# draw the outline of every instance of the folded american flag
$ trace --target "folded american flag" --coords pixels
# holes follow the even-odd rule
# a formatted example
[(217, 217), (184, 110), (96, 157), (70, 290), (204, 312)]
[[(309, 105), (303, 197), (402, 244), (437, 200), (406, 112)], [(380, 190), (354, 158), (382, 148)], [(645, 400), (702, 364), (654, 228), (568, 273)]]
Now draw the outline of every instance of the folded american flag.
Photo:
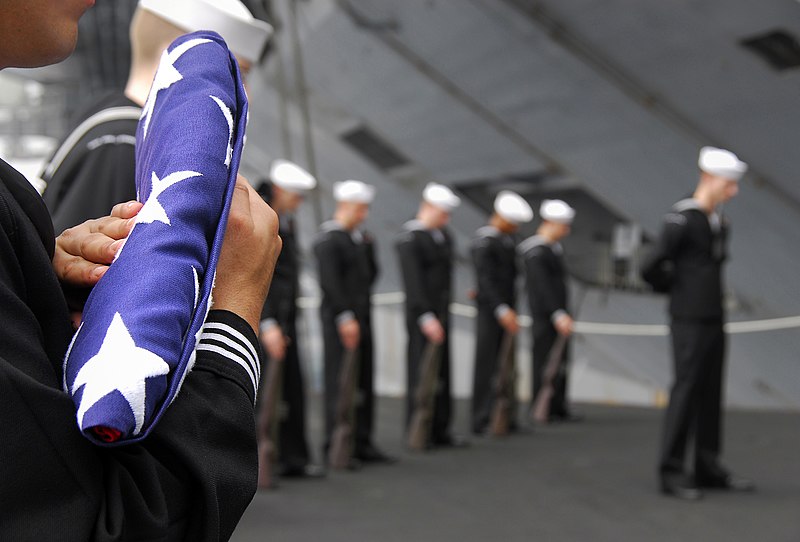
[(136, 178), (138, 199), (144, 203), (133, 230), (108, 271), (93, 290), (85, 306), (82, 323), (64, 359), (64, 387), (77, 406), (77, 422), (84, 435), (98, 444), (118, 444), (139, 441), (149, 433), (175, 398), (187, 373), (194, 364), (196, 346), (210, 305), (213, 282), (242, 151), (247, 115), (247, 102), (237, 63), (220, 36), (212, 32), (198, 32), (180, 37), (164, 52), (139, 123), (136, 144)]

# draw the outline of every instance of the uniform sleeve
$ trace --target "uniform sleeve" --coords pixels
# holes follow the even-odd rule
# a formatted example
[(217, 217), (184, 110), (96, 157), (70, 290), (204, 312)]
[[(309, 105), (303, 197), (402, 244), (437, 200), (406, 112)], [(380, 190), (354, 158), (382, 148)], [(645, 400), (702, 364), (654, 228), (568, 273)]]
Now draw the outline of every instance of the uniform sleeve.
[(270, 285), (270, 291), (262, 307), (261, 316), (261, 322), (269, 321), (278, 325), (278, 320), (279, 310), (278, 310), (280, 295), (276, 293), (278, 288), (274, 289), (272, 288), (276, 285)]
[(482, 299), (486, 300), (494, 312), (500, 305), (506, 305), (501, 295), (498, 286), (497, 262), (493, 255), (492, 244), (489, 238), (478, 238), (473, 242), (472, 251), (472, 257), (475, 269), (479, 294)]
[(294, 277), (288, 276), (285, 271), (279, 256), (274, 272), (269, 291), (262, 308), (261, 319), (262, 325), (268, 320), (280, 326), (285, 329), (288, 327), (290, 318), (293, 313), (292, 306), (295, 302), (293, 291), (293, 285)]
[(169, 469), (172, 477), (180, 479), (177, 491), (165, 483), (165, 498), (172, 498), (171, 508), (184, 511), (182, 524), (186, 526), (185, 540), (228, 540), (256, 491), (257, 469), (254, 405), (260, 370), (256, 346), (256, 336), (248, 324), (235, 314), (224, 311), (211, 311), (199, 344), (214, 348), (199, 350), (194, 370), (187, 376), (180, 394), (171, 406), (151, 439), (142, 445), (162, 469)]
[(380, 269), (376, 255), (376, 243), (373, 236), (370, 233), (365, 236), (364, 246), (370, 271), (370, 283), (371, 285), (375, 283), (380, 273)]
[(228, 540), (256, 491), (257, 465), (254, 413), (255, 386), (258, 358), (255, 354), (256, 337), (249, 325), (233, 313), (213, 310), (209, 315), (200, 343), (206, 349), (199, 349), (195, 367), (186, 379), (178, 396), (152, 434), (140, 444), (102, 450), (104, 469), (104, 499), (97, 519), (95, 540), (160, 539), (166, 532), (174, 535), (163, 539), (209, 541)]
[(416, 320), (424, 314), (434, 313), (434, 309), (424, 289), (425, 279), (423, 266), (413, 232), (406, 232), (401, 235), (396, 244), (401, 268), (401, 273), (405, 291), (407, 309)]
[[(253, 408), (254, 392), (252, 373), (257, 370), (248, 359), (255, 346), (255, 334), (243, 320), (231, 313), (213, 311), (207, 321), (217, 324), (216, 336), (206, 334), (200, 341), (219, 346), (218, 351), (200, 350), (193, 371), (187, 375), (180, 393), (152, 433), (141, 443), (109, 448), (96, 447), (81, 435), (75, 422), (75, 408), (69, 396), (59, 389), (56, 378), (46, 370), (51, 366), (37, 335), (24, 319), (18, 322), (16, 336), (27, 337), (28, 355), (23, 355), (23, 345), (13, 351), (0, 350), (0, 399), (5, 440), (0, 445), (0, 455), (6, 459), (0, 469), (4, 483), (0, 491), (4, 508), (0, 531), (1, 540), (47, 540), (55, 537), (64, 542), (155, 540), (214, 542), (228, 540), (256, 490), (257, 463)], [(5, 330), (3, 340), (13, 331)]]
[(536, 247), (526, 255), (525, 260), (529, 295), (539, 303), (536, 308), (537, 312), (551, 316), (558, 311), (568, 312), (557, 294), (558, 289), (554, 283), (556, 279), (554, 275), (552, 266), (548, 262), (548, 255), (542, 247)]
[(50, 209), (56, 236), (66, 229), (90, 219), (106, 216), (116, 203), (136, 199), (134, 145), (130, 142), (105, 143), (87, 152), (83, 160), (69, 171), (58, 170), (56, 173), (61, 179), (54, 178), (45, 192), (45, 199)]
[(320, 286), (333, 311), (334, 315), (338, 316), (347, 311), (353, 311), (353, 307), (345, 292), (344, 278), (342, 275), (345, 264), (342, 260), (342, 251), (337, 249), (335, 237), (328, 233), (322, 233), (314, 244), (314, 252), (317, 260)]
[(642, 266), (641, 276), (656, 292), (665, 293), (670, 291), (674, 278), (674, 262), (683, 238), (687, 220), (685, 216), (679, 213), (670, 213), (666, 215), (660, 236), (653, 249), (644, 260)]

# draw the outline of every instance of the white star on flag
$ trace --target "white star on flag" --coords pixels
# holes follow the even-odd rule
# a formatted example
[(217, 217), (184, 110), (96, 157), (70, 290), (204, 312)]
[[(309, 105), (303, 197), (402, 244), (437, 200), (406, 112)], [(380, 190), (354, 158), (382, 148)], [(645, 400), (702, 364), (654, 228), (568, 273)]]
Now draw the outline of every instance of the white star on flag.
[(195, 289), (194, 302), (194, 309), (196, 310), (198, 304), (200, 291), (199, 276), (197, 271), (195, 267), (191, 265), (193, 276)]
[(187, 51), (194, 47), (203, 43), (208, 43), (212, 40), (204, 39), (194, 39), (183, 43), (171, 51), (163, 51), (158, 68), (147, 99), (142, 111), (141, 119), (145, 119), (143, 127), (143, 140), (147, 135), (148, 127), (154, 111), (159, 91), (167, 89), (173, 84), (183, 79), (181, 73), (174, 67), (174, 63)]
[(181, 171), (172, 173), (163, 179), (159, 179), (155, 172), (152, 172), (151, 185), (151, 193), (136, 218), (136, 224), (145, 223), (161, 222), (168, 225), (171, 225), (170, 219), (158, 198), (165, 190), (181, 181), (198, 176), (202, 176), (202, 174), (194, 171)]
[(141, 431), (144, 421), (145, 412), (146, 378), (169, 374), (169, 366), (161, 357), (143, 348), (137, 347), (118, 311), (114, 316), (99, 351), (80, 369), (73, 383), (72, 390), (73, 396), (79, 387), (84, 386), (79, 409), (77, 414), (79, 426), (83, 427), (83, 419), (86, 412), (100, 400), (110, 393), (117, 391), (126, 399), (132, 411), (135, 422), (134, 436)]
[(222, 100), (212, 95), (210, 97), (216, 102), (223, 114), (227, 122), (229, 129), (229, 136), (226, 151), (226, 155), (224, 163), (226, 166), (230, 166), (233, 150), (232, 144), (233, 138), (233, 116), (230, 109), (225, 104)]

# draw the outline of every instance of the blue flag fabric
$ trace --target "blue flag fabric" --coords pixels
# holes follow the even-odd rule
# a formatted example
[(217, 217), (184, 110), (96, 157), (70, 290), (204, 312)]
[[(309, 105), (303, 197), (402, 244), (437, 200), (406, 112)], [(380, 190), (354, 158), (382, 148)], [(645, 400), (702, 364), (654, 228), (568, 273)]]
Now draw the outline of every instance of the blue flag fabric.
[(69, 348), (64, 363), (64, 389), (70, 393), (77, 408), (77, 422), (83, 434), (96, 443), (111, 445), (135, 442), (147, 436), (179, 392), (183, 380), (194, 364), (196, 344), (209, 309), (214, 277), (240, 161), (247, 118), (247, 101), (236, 61), (217, 33), (201, 31), (178, 38), (164, 53), (139, 123), (136, 141), (136, 178), (138, 199), (144, 203), (132, 231), (109, 270), (93, 290), (85, 306), (82, 323)]

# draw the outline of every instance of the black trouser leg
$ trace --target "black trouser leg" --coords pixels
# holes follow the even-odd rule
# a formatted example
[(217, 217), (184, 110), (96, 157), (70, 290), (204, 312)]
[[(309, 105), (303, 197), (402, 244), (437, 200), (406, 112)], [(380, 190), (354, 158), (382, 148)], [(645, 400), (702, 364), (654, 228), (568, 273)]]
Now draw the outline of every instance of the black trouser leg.
[(335, 323), (332, 319), (326, 318), (323, 322), (324, 356), (324, 391), (325, 436), (323, 444), (323, 451), (327, 453), (334, 428), (336, 423), (340, 384), (340, 373), (344, 351), (339, 338)]
[(406, 375), (407, 392), (406, 393), (406, 418), (405, 429), (407, 429), (412, 418), (416, 401), (417, 388), (419, 382), (421, 367), (421, 358), (426, 342), (424, 337), (415, 322), (407, 322), (408, 336)]
[(706, 326), (710, 342), (707, 357), (708, 361), (698, 386), (698, 409), (695, 440), (695, 474), (699, 477), (713, 477), (722, 475), (719, 459), (721, 451), (721, 432), (722, 387), (725, 350), (725, 335), (721, 324)]
[(477, 433), (485, 431), (488, 426), (495, 397), (495, 383), (499, 368), (497, 358), (503, 331), (490, 308), (479, 308), (478, 317), (476, 321), (476, 335), (471, 414), (472, 431)]
[(532, 371), (531, 405), (532, 407), (542, 387), (543, 383), (544, 372), (546, 368), (550, 352), (558, 334), (546, 316), (540, 317), (535, 317), (532, 329), (533, 352), (532, 361), (533, 364)]
[[(718, 339), (715, 333), (711, 332), (709, 326), (700, 322), (672, 321), (671, 330), (675, 379), (672, 387), (664, 421), (660, 465), (660, 472), (680, 472), (684, 470), (688, 436), (692, 431), (697, 435), (700, 410), (705, 409), (704, 404), (708, 399), (702, 396), (706, 391), (700, 386), (713, 371), (713, 367), (717, 364), (715, 351)], [(709, 418), (704, 418), (703, 425), (707, 427)], [(708, 437), (699, 436), (701, 440)], [(720, 397), (716, 394), (716, 402)]]
[(434, 404), (434, 414), (431, 434), (433, 441), (440, 441), (450, 436), (450, 426), (452, 410), (452, 404), (450, 374), (449, 343), (449, 338), (446, 334), (445, 340), (441, 347), (441, 355), (439, 369), (437, 392)]
[(370, 322), (360, 321), (362, 332), (360, 350), (355, 417), (356, 421), (356, 449), (360, 450), (372, 444), (374, 424), (375, 407), (374, 378), (373, 346)]
[(281, 463), (286, 467), (291, 468), (304, 467), (309, 461), (309, 453), (305, 429), (305, 393), (302, 373), (298, 356), (296, 341), (292, 339), (288, 346), (284, 363), (282, 406), (284, 416), (280, 425), (279, 457)]
[(553, 415), (558, 416), (566, 416), (570, 414), (567, 399), (569, 368), (569, 344), (567, 342), (562, 353), (561, 360), (554, 384), (554, 393), (551, 402), (550, 408)]

